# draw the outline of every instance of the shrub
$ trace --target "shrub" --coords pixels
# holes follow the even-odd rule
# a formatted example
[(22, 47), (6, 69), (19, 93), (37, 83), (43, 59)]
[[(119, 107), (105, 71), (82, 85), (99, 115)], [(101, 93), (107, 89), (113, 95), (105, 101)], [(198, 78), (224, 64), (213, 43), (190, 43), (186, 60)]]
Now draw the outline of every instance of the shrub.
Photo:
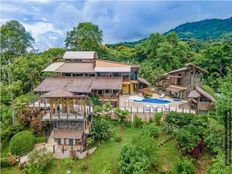
[(160, 132), (159, 128), (157, 127), (152, 123), (148, 125), (144, 128), (143, 132), (144, 134), (149, 136), (150, 137), (155, 138), (159, 136)]
[(71, 150), (70, 152), (70, 156), (72, 160), (77, 160), (78, 158), (75, 150)]
[(40, 133), (45, 127), (46, 129), (47, 124), (46, 122), (42, 122), (42, 116), (41, 118), (42, 113), (39, 109), (33, 108), (25, 108), (21, 110), (18, 117), (18, 121), (25, 126), (29, 126), (32, 130), (33, 133)]
[(186, 158), (181, 158), (178, 162), (177, 169), (178, 173), (185, 174), (192, 174), (196, 173), (194, 171), (193, 165), (190, 159)]
[(149, 173), (149, 169), (151, 165), (151, 163), (146, 155), (143, 150), (137, 147), (131, 146), (124, 146), (121, 151), (120, 156), (120, 174), (124, 174), (137, 173), (147, 174)]
[(4, 127), (3, 123), (1, 126), (2, 126), (1, 129), (0, 133), (1, 137), (1, 140), (6, 140), (4, 139), (8, 140), (14, 135), (20, 131), (21, 131), (25, 128), (21, 125), (8, 126)]
[(195, 127), (197, 127), (197, 131), (194, 133), (196, 133), (200, 136), (203, 136), (206, 128), (207, 128), (208, 124), (208, 118), (207, 116), (193, 115), (195, 114), (185, 113), (169, 112), (165, 120), (165, 124), (164, 127), (165, 131), (166, 131), (171, 134), (175, 133), (175, 131), (186, 126), (191, 125)]
[(35, 137), (35, 141), (36, 145), (37, 143), (41, 143), (46, 142), (47, 138), (44, 136), (38, 136), (40, 137)]
[(155, 139), (145, 136), (141, 136), (141, 135), (134, 138), (131, 144), (124, 145), (120, 153), (120, 173), (123, 174), (137, 173), (148, 174), (151, 167), (157, 166), (158, 156), (156, 152), (157, 152), (157, 143), (153, 140)]
[(116, 142), (121, 142), (122, 141), (122, 137), (118, 135), (117, 136), (116, 135), (114, 139), (115, 141)]
[(231, 174), (232, 172), (232, 166), (230, 165), (225, 166), (227, 165), (225, 165), (224, 156), (223, 154), (219, 154), (213, 161), (212, 165), (210, 166), (209, 167), (207, 173), (208, 174)]
[(80, 167), (81, 171), (83, 172), (87, 171), (89, 166), (88, 165), (87, 163), (83, 163)]
[[(28, 163), (33, 167), (42, 172), (45, 172), (51, 165), (53, 161), (52, 153), (45, 151), (47, 150), (41, 149), (39, 150), (33, 150), (28, 156)], [(26, 167), (28, 165), (27, 163)]]
[(213, 120), (210, 120), (209, 125), (206, 131), (206, 135), (205, 140), (206, 146), (210, 153), (213, 154), (218, 154), (219, 152), (223, 150), (224, 146), (224, 137), (222, 136), (224, 133), (224, 126), (215, 120), (211, 119)]
[(7, 160), (9, 165), (13, 165), (17, 163), (17, 159), (16, 156), (10, 153), (11, 154), (8, 154)]
[(137, 116), (139, 115), (135, 115), (133, 125), (135, 128), (141, 128), (143, 125), (143, 121), (141, 120), (142, 119)]
[(25, 167), (24, 165), (23, 173), (26, 174), (43, 174), (43, 173), (39, 167), (39, 166), (31, 164), (29, 161), (28, 163), (26, 163)]
[(90, 147), (94, 144), (94, 139), (92, 137), (88, 137), (87, 140), (87, 146)]
[(66, 168), (69, 169), (73, 168), (74, 164), (74, 160), (73, 160), (70, 158), (66, 158), (62, 160), (63, 163)]
[(16, 155), (21, 155), (26, 153), (33, 149), (34, 145), (34, 135), (29, 131), (21, 131), (14, 135), (10, 141), (9, 148), (10, 152)]
[(197, 130), (194, 126), (190, 125), (183, 128), (182, 128), (176, 131), (175, 135), (178, 142), (178, 145), (181, 150), (184, 154), (190, 154), (193, 149), (197, 146), (201, 139), (198, 135), (196, 135)]
[(92, 131), (92, 135), (94, 139), (94, 140), (99, 141), (104, 141), (110, 138), (111, 134), (111, 124), (110, 126), (109, 122), (102, 118), (97, 118), (93, 120)]
[(158, 112), (154, 114), (154, 120), (156, 125), (159, 126), (161, 123), (162, 113), (160, 112)]
[(191, 151), (190, 155), (195, 158), (199, 157), (203, 152), (204, 148), (204, 144), (205, 144), (203, 140), (201, 140), (195, 148)]

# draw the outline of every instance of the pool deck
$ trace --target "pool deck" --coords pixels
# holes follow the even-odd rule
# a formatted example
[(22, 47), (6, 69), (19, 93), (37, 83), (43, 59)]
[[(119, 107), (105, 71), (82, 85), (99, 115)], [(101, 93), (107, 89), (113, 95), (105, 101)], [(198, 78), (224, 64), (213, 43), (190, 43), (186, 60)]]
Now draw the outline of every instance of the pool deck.
[[(126, 95), (121, 95), (120, 97), (119, 104), (120, 108), (124, 109), (125, 111), (126, 109), (128, 110), (132, 113), (150, 113), (159, 112), (163, 112), (167, 111), (168, 112), (172, 111), (188, 113), (196, 113), (196, 111), (188, 108), (186, 108), (181, 107), (179, 106), (188, 102), (184, 100), (180, 101), (173, 101), (173, 98), (167, 97), (162, 98), (171, 102), (167, 104), (166, 104), (144, 103), (146, 102), (136, 102), (132, 100), (129, 100), (129, 97), (143, 97), (140, 95), (136, 95), (132, 96)], [(157, 94), (153, 94), (152, 98), (159, 98), (161, 97)]]

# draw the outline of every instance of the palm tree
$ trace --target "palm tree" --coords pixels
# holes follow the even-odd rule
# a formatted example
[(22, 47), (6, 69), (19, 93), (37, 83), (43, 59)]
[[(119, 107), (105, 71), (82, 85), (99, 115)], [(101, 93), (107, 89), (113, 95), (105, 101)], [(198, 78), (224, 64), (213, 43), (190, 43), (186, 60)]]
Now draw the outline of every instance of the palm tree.
[(122, 110), (118, 107), (116, 108), (115, 108), (114, 112), (118, 118), (121, 125), (120, 127), (122, 132), (123, 132), (124, 128), (124, 124), (126, 119), (129, 115), (129, 111), (127, 110)]
[(110, 102), (105, 103), (102, 107), (103, 109), (103, 111), (107, 113), (107, 116), (109, 116), (109, 112), (112, 111), (113, 107)]

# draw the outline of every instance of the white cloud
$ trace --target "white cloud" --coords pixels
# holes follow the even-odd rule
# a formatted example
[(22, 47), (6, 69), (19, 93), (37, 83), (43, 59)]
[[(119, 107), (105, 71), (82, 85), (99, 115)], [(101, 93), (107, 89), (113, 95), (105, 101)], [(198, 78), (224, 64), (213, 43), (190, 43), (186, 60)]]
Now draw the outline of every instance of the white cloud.
[(50, 31), (55, 32), (61, 34), (62, 34), (64, 33), (60, 30), (55, 28), (55, 27), (52, 23), (42, 22), (39, 22), (31, 24), (26, 23), (22, 23), (27, 30), (31, 32), (33, 37), (36, 39), (37, 39), (39, 35)]

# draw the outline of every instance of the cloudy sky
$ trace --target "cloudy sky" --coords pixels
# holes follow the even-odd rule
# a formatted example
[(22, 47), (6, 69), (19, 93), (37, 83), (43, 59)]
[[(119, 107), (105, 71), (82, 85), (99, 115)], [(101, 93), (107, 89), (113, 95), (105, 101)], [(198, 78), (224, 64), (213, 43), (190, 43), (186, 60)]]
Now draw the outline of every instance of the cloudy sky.
[(0, 24), (4, 23), (8, 20), (15, 19), (21, 22), (28, 31), (30, 31), (35, 40), (35, 47), (42, 51), (50, 47), (63, 47), (66, 34), (66, 32), (70, 30), (80, 22), (89, 21), (99, 26), (103, 31), (104, 38), (104, 43), (112, 43), (124, 41), (131, 41), (140, 39), (148, 36), (153, 32), (165, 32), (174, 27), (185, 22), (190, 22), (210, 18), (226, 18), (232, 16), (232, 1), (159, 1), (140, 1), (124, 0), (114, 1), (110, 0), (100, 1), (93, 0), (81, 1), (68, 0), (64, 1), (52, 0), (9, 0), (5, 1), (1, 0), (0, 10), (1, 14)]

